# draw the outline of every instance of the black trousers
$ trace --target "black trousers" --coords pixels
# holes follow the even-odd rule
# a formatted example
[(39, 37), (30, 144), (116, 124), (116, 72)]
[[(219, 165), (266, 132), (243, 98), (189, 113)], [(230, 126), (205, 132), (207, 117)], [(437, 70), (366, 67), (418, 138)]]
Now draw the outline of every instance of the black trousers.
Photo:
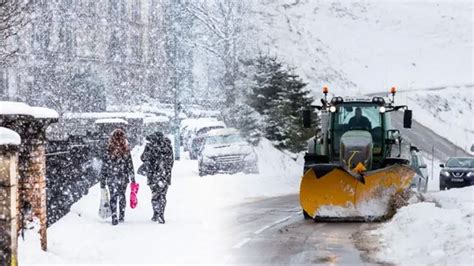
[(123, 219), (125, 214), (126, 200), (126, 196), (125, 196), (127, 184), (123, 184), (125, 185), (119, 185), (109, 186), (110, 196), (110, 203), (112, 215), (112, 218), (117, 218), (117, 206), (118, 204), (119, 214), (119, 218)]
[(152, 196), (151, 201), (154, 213), (155, 213), (161, 216), (164, 216), (164, 213), (167, 201), (166, 198), (167, 191), (168, 189), (168, 185), (164, 185), (164, 187), (160, 187), (157, 185), (150, 185), (150, 186), (152, 192)]

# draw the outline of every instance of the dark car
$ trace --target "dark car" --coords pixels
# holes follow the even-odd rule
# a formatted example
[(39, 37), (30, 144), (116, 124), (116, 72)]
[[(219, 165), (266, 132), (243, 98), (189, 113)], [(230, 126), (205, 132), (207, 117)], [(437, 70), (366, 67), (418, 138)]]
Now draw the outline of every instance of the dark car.
[(439, 164), (443, 168), (440, 172), (440, 190), (449, 189), (453, 187), (463, 187), (467, 186), (474, 185), (474, 157), (452, 157), (447, 160), (446, 164)]

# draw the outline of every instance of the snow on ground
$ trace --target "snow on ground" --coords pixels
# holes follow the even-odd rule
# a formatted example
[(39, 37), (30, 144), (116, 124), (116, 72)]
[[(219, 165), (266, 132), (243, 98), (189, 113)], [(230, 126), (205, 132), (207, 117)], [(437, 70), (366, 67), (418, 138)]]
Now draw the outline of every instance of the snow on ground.
[[(176, 161), (173, 171), (173, 180), (168, 192), (168, 205), (166, 211), (167, 224), (162, 225), (149, 221), (152, 215), (150, 191), (146, 184), (146, 177), (137, 176), (137, 181), (140, 185), (138, 196), (139, 203), (136, 209), (126, 208), (126, 222), (115, 227), (98, 217), (100, 190), (97, 184), (90, 190), (89, 194), (72, 206), (71, 212), (48, 229), (49, 252), (41, 252), (37, 234), (32, 230), (27, 232), (25, 241), (19, 240), (19, 260), (21, 265), (44, 264), (97, 264), (104, 263), (119, 264), (160, 263), (229, 263), (230, 257), (220, 250), (232, 245), (222, 238), (223, 225), (222, 209), (258, 197), (297, 193), (301, 174), (302, 166), (272, 147), (269, 141), (263, 140), (258, 148), (260, 175), (250, 175), (238, 174), (232, 175), (220, 174), (213, 176), (198, 177), (197, 161), (186, 160), (186, 156), (180, 161)], [(133, 150), (135, 169), (141, 164), (138, 159), (144, 147), (140, 147)]]
[(433, 193), (427, 195), (428, 202), (421, 202), (402, 207), (392, 219), (371, 233), (380, 238), (382, 245), (375, 255), (378, 261), (392, 263), (399, 265), (433, 265), (470, 265), (474, 260), (474, 186)]
[(423, 88), (436, 86), (473, 84), (473, 66), (472, 62), (473, 48), (473, 1), (424, 0), (420, 1), (347, 1), (305, 0), (277, 0), (275, 1), (259, 1), (254, 6), (253, 24), (258, 33), (255, 43), (261, 51), (277, 55), (286, 62), (298, 68), (296, 72), (309, 82), (309, 86), (318, 96), (323, 85), (329, 85), (330, 89), (336, 93), (346, 94), (375, 92), (396, 86), (402, 89)]
[(474, 87), (447, 87), (443, 89), (433, 90), (424, 90), (398, 93), (397, 98), (397, 104), (407, 104), (414, 112), (414, 119), (436, 132), (440, 135), (449, 140), (469, 153), (472, 144), (474, 144), (474, 118), (472, 117), (474, 113)]

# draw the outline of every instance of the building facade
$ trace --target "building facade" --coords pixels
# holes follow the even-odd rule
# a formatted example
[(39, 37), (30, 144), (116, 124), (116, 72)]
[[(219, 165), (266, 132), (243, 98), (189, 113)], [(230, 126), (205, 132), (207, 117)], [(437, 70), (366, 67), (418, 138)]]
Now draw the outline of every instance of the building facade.
[(133, 104), (148, 98), (164, 101), (170, 100), (169, 77), (165, 47), (165, 27), (164, 14), (167, 5), (163, 0), (30, 0), (35, 7), (29, 16), (31, 20), (14, 39), (13, 43), (18, 49), (11, 63), (5, 68), (0, 70), (0, 97), (4, 99), (24, 101), (33, 105), (44, 105), (60, 111), (99, 111), (105, 109), (106, 104)]

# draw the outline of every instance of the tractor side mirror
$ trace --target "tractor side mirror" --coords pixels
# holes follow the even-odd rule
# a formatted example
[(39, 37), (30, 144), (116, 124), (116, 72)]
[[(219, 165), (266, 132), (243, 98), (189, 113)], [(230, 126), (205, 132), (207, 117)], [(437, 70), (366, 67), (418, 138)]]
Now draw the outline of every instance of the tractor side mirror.
[(303, 110), (303, 127), (306, 128), (311, 128), (312, 112), (311, 110)]
[(404, 111), (404, 121), (403, 119), (404, 128), (411, 128), (412, 124), (412, 110), (408, 110), (408, 109)]
[(439, 164), (440, 167), (443, 168), (446, 166), (443, 164)]

